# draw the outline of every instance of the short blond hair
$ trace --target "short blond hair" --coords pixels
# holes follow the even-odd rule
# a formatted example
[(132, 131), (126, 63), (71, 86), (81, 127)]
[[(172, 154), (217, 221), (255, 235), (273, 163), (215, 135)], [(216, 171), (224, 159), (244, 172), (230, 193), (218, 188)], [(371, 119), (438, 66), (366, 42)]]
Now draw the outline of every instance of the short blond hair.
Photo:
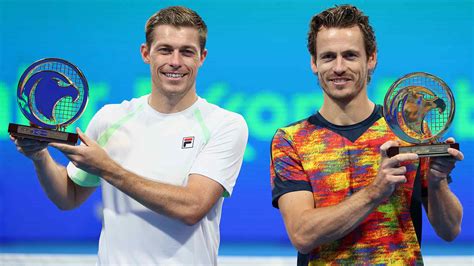
[(160, 10), (156, 13), (150, 17), (146, 23), (145, 29), (146, 43), (149, 48), (154, 40), (153, 36), (153, 32), (156, 27), (160, 25), (169, 25), (177, 27), (190, 27), (194, 28), (198, 30), (199, 36), (199, 41), (201, 52), (204, 51), (206, 43), (207, 35), (207, 27), (205, 23), (201, 17), (194, 11), (186, 7), (180, 6), (172, 6)]

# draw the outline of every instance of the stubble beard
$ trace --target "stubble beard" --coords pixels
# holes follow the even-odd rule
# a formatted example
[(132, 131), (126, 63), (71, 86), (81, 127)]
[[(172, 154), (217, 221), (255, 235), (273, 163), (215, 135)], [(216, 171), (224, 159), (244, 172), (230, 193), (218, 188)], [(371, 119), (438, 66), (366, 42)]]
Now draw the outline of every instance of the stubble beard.
[[(334, 102), (344, 105), (349, 103), (354, 99), (361, 93), (362, 93), (364, 86), (366, 86), (369, 84), (364, 83), (363, 79), (360, 79), (354, 84), (355, 88), (352, 92), (343, 94), (333, 93), (330, 89), (330, 85), (327, 83), (321, 81), (322, 77), (321, 78), (319, 74), (317, 79), (318, 85), (322, 90), (324, 94), (328, 97)], [(364, 76), (365, 80), (367, 80), (367, 76)], [(334, 87), (334, 90), (338, 91), (338, 89)]]

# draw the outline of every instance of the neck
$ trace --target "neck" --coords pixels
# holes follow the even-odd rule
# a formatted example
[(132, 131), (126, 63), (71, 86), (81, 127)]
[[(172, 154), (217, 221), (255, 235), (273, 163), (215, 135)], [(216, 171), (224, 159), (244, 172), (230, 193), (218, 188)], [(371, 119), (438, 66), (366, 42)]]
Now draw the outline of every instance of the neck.
[(324, 101), (322, 106), (319, 111), (322, 116), (328, 121), (333, 124), (343, 126), (356, 124), (368, 118), (372, 113), (374, 109), (375, 105), (368, 97), (358, 97), (351, 100), (348, 103), (344, 102), (336, 101), (324, 95)]
[(160, 93), (156, 90), (153, 89), (151, 94), (148, 100), (148, 104), (154, 109), (159, 112), (167, 114), (180, 112), (190, 107), (197, 101), (198, 97), (195, 90), (191, 90), (184, 95), (165, 95)]

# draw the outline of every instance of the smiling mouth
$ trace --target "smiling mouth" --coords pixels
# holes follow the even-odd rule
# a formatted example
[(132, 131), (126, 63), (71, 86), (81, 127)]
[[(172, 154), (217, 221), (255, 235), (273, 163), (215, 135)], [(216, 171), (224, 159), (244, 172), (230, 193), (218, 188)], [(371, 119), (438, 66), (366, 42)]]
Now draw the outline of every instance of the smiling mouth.
[(329, 80), (331, 81), (331, 82), (335, 84), (344, 84), (350, 81), (352, 79), (346, 78), (334, 78)]
[(187, 75), (186, 73), (169, 73), (163, 72), (161, 73), (167, 77), (167, 78), (171, 78), (176, 79), (181, 78)]

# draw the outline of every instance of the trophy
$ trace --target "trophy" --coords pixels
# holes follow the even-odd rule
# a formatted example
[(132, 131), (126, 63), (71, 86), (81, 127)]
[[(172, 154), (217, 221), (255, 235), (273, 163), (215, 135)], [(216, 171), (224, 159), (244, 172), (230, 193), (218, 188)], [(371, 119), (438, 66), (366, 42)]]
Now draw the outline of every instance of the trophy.
[(455, 111), (455, 103), (453, 95), (450, 89), (444, 81), (433, 75), (422, 72), (417, 72), (408, 74), (399, 79), (392, 84), (384, 99), (383, 115), (390, 129), (402, 140), (413, 145), (410, 146), (391, 147), (387, 151), (387, 155), (391, 157), (400, 153), (415, 153), (422, 157), (451, 156), (446, 150), (451, 147), (459, 150), (459, 143), (440, 143), (440, 138), (448, 129), (453, 119)]
[(30, 121), (31, 126), (21, 125), (9, 123), (8, 132), (15, 137), (33, 139), (50, 142), (59, 142), (74, 145), (78, 142), (78, 134), (65, 132), (66, 127), (78, 119), (86, 107), (88, 99), (88, 85), (86, 79), (80, 70), (76, 66), (65, 60), (57, 58), (47, 58), (38, 61), (29, 66), (22, 75), (18, 83), (17, 98), (20, 109), (25, 117)]

